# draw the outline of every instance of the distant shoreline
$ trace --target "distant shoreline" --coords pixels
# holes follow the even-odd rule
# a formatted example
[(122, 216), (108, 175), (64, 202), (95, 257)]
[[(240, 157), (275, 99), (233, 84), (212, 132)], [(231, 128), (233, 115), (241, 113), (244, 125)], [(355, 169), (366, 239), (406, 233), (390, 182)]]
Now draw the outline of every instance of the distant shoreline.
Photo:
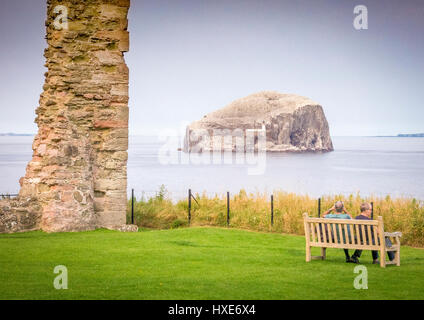
[(398, 138), (411, 137), (422, 137), (420, 138), (424, 137), (424, 133), (419, 133), (415, 134), (400, 134), (393, 136), (389, 135), (385, 136), (366, 136), (369, 137), (394, 137)]
[(424, 133), (416, 133), (414, 134), (398, 134), (398, 137), (424, 137)]
[(13, 136), (11, 137), (16, 136), (33, 136), (36, 134), (25, 134), (9, 133), (0, 133), (0, 136)]

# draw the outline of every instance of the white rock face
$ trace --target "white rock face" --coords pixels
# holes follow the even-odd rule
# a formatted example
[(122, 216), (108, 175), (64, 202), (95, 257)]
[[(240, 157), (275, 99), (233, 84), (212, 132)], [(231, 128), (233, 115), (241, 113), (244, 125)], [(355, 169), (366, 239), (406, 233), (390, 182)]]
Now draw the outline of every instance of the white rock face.
[[(283, 94), (272, 91), (266, 91), (247, 96), (235, 101), (223, 108), (207, 115), (202, 119), (188, 126), (185, 141), (184, 152), (233, 151), (240, 150), (236, 142), (245, 141), (249, 131), (265, 129), (266, 141), (266, 151), (273, 152), (328, 152), (334, 150), (329, 131), (329, 127), (322, 107), (317, 103), (307, 98), (291, 94)], [(258, 141), (254, 139), (256, 149)], [(217, 143), (219, 137), (223, 139)]]

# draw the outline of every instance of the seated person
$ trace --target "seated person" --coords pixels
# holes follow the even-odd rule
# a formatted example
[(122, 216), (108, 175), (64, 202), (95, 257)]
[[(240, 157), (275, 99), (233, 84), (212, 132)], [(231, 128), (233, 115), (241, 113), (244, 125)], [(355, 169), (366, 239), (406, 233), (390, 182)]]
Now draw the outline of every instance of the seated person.
[[(372, 207), (370, 203), (362, 203), (360, 207), (361, 213), (354, 219), (365, 220), (371, 220), (371, 217)], [(361, 256), (362, 250), (356, 250), (352, 256), (351, 258), (355, 263), (359, 263), (359, 259), (357, 259)], [(378, 258), (378, 251), (374, 250), (372, 252), (373, 264), (377, 264), (379, 263)], [(394, 253), (389, 251), (388, 256), (390, 261), (394, 260), (395, 256)], [(388, 237), (384, 240), (386, 241), (386, 246), (391, 248), (392, 244), (389, 238)], [(365, 229), (365, 238), (367, 239), (361, 239), (361, 242), (365, 242), (364, 241), (368, 242), (369, 241), (367, 232)], [(374, 238), (372, 233), (372, 238)]]
[[(337, 201), (333, 207), (326, 211), (323, 215), (324, 218), (337, 219), (352, 219), (352, 217), (346, 210), (342, 201)], [(354, 262), (350, 257), (348, 249), (344, 249), (344, 251), (346, 258), (346, 262)], [(350, 229), (348, 226), (348, 236), (350, 240)], [(343, 239), (345, 239), (344, 229), (343, 231)], [(340, 239), (338, 232), (337, 234), (337, 238)], [(333, 212), (335, 213), (330, 213)]]

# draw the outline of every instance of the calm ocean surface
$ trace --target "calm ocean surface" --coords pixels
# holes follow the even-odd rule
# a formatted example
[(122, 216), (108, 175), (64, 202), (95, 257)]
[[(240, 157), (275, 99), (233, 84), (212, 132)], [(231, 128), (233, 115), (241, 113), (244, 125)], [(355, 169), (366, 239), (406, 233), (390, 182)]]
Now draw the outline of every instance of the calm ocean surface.
[[(130, 141), (128, 171), (128, 189), (134, 188), (138, 198), (143, 192), (147, 196), (154, 195), (161, 185), (165, 185), (172, 198), (186, 197), (188, 187), (197, 192), (205, 191), (209, 194), (229, 192), (237, 192), (241, 189), (253, 192), (270, 192), (280, 190), (318, 197), (322, 195), (359, 193), (364, 196), (372, 194), (382, 196), (386, 195), (415, 197), (424, 201), (424, 138), (368, 137), (333, 137), (335, 152), (323, 154), (266, 154), (265, 173), (258, 175), (248, 175), (248, 169), (256, 166), (252, 165), (224, 164), (186, 164), (182, 163), (163, 165), (158, 154), (165, 143), (154, 137), (131, 136)], [(34, 137), (0, 137), (0, 193), (17, 193), (19, 189), (18, 179), (25, 174), (25, 168), (32, 155), (31, 144)]]

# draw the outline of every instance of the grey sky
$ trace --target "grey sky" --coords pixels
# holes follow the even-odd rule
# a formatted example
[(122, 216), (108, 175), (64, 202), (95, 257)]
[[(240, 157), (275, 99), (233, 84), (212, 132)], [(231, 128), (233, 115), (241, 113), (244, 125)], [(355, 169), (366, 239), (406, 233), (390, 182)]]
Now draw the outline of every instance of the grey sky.
[[(294, 93), (308, 97), (322, 104), (328, 118), (332, 135), (388, 135), (403, 132), (424, 132), (424, 106), (422, 96), (424, 89), (424, 0), (395, 1), (389, 0), (298, 0), (294, 1), (260, 0), (132, 0), (129, 29), (131, 36), (131, 47), (126, 59), (130, 69), (130, 105), (131, 111), (130, 134), (155, 134), (163, 128), (178, 128), (182, 122), (197, 120), (207, 113), (224, 106), (233, 100), (261, 90), (276, 90), (283, 93)], [(1, 0), (0, 7), (1, 72), (0, 77), (0, 132), (36, 132), (37, 128), (33, 122), (44, 79), (43, 52), (46, 45), (44, 38), (45, 0)], [(354, 6), (365, 3), (369, 11), (369, 29), (358, 31), (353, 28)]]

